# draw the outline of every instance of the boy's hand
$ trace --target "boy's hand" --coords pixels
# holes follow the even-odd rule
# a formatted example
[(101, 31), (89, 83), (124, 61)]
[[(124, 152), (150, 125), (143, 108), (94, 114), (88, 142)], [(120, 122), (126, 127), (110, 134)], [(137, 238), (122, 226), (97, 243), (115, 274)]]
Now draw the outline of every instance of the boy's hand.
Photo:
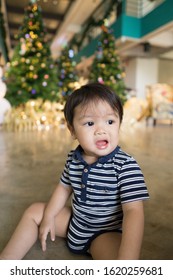
[(50, 237), (53, 242), (55, 239), (55, 230), (54, 219), (49, 220), (43, 219), (43, 220), (40, 226), (39, 233), (39, 237), (41, 244), (42, 250), (45, 251), (46, 251), (46, 242), (48, 234), (50, 233)]

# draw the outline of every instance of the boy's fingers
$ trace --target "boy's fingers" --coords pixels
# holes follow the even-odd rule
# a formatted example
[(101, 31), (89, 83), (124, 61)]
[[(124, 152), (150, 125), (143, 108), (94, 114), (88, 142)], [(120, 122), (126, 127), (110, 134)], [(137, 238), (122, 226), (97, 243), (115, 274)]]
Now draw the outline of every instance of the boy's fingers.
[(42, 241), (42, 250), (45, 251), (46, 251), (46, 241), (44, 241), (46, 240)]
[(46, 246), (47, 234), (46, 236), (42, 236), (41, 241), (42, 250), (45, 251), (46, 251)]
[(51, 229), (50, 234), (51, 240), (54, 241), (55, 241), (55, 229)]

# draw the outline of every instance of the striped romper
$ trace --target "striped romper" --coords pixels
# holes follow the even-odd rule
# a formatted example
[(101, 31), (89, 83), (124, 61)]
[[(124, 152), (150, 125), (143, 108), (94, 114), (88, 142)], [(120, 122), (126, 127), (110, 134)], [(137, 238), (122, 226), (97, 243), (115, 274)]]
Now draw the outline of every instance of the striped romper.
[(82, 156), (83, 151), (80, 145), (74, 150), (69, 153), (60, 181), (64, 184), (65, 187), (70, 187), (73, 189), (72, 200), (72, 214), (67, 235), (67, 244), (70, 250), (75, 253), (86, 253), (88, 250), (93, 239), (102, 233), (113, 231), (117, 231), (121, 232), (123, 215), (122, 208), (122, 204), (138, 200), (143, 200), (149, 197), (147, 189), (145, 184), (143, 175), (139, 166), (133, 157), (122, 151), (118, 145), (115, 150), (106, 156), (100, 157), (97, 162), (89, 165), (85, 162)]

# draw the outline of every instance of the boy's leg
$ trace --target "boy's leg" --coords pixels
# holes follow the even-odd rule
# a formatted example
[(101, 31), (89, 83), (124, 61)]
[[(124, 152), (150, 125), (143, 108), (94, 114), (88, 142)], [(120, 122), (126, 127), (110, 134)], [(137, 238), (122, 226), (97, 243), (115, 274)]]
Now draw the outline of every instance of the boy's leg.
[(68, 227), (72, 212), (71, 206), (67, 206), (63, 208), (60, 213), (56, 216), (55, 221), (55, 228), (56, 226), (55, 230), (56, 236), (57, 236), (61, 237), (66, 238), (67, 234)]
[(17, 260), (18, 259), (22, 259), (25, 255), (30, 249), (36, 241), (38, 237), (38, 226), (40, 223), (42, 219), (45, 207), (45, 203), (35, 203), (30, 206), (30, 207), (26, 209), (21, 219), (14, 232), (6, 246), (0, 255), (0, 258), (3, 259), (11, 260), (13, 259)]
[(107, 232), (109, 233), (104, 233), (100, 235), (92, 241), (90, 248), (90, 252), (92, 256), (93, 259), (98, 260), (113, 260), (117, 259), (119, 247), (120, 247), (121, 239), (121, 233), (113, 232)]
[[(0, 255), (0, 259), (5, 259), (9, 260), (16, 259), (14, 260), (21, 259), (22, 259), (34, 244), (36, 241), (38, 237), (38, 232), (39, 226), (42, 220), (46, 204), (44, 203), (35, 203), (30, 206), (24, 213), (18, 225), (9, 241), (4, 249)], [(66, 207), (62, 209), (62, 210), (56, 218), (55, 222), (56, 224), (56, 235), (63, 237), (66, 237), (66, 234), (70, 217), (71, 215), (71, 209), (70, 207)]]

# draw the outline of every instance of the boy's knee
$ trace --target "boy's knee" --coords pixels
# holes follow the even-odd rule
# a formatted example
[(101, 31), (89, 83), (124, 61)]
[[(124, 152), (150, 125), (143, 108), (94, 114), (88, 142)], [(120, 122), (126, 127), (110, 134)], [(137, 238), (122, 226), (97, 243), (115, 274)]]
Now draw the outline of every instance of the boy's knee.
[(43, 215), (45, 207), (45, 204), (43, 203), (34, 203), (30, 205), (25, 211), (23, 215), (26, 218), (34, 220), (38, 225), (41, 222)]

